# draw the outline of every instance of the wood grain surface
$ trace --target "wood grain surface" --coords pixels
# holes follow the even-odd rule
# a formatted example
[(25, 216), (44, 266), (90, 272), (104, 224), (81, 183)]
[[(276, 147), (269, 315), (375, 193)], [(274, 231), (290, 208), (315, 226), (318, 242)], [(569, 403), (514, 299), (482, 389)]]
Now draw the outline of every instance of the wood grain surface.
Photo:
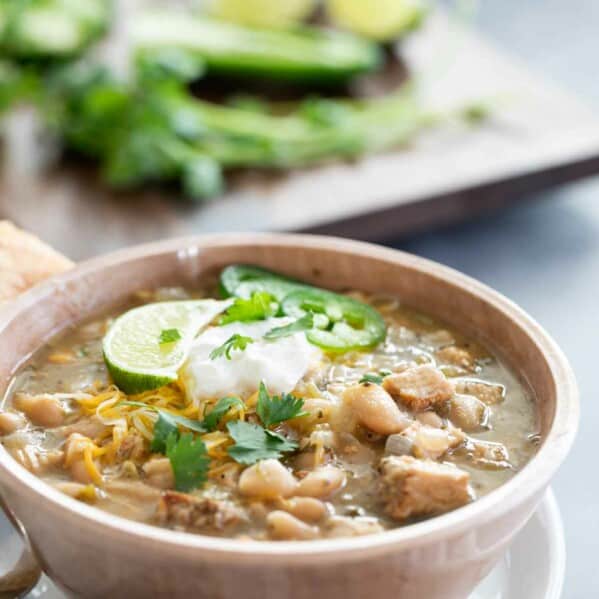
[[(409, 147), (350, 163), (339, 163), (277, 175), (254, 172), (237, 173), (225, 195), (205, 205), (191, 205), (172, 190), (150, 188), (134, 193), (110, 193), (99, 179), (93, 166), (58, 159), (52, 142), (41, 138), (35, 120), (27, 110), (22, 110), (5, 124), (0, 181), (0, 215), (35, 233), (74, 260), (142, 242), (195, 233), (230, 231), (281, 231), (296, 230), (337, 234), (371, 240), (407, 233), (465, 217), (521, 198), (525, 194), (599, 172), (599, 120), (571, 95), (539, 79), (472, 33), (439, 14), (402, 48), (409, 68), (417, 75), (424, 104), (447, 110), (469, 100), (484, 98), (499, 99), (492, 120), (476, 129), (453, 124), (423, 135)], [(396, 75), (384, 84), (396, 85)]]

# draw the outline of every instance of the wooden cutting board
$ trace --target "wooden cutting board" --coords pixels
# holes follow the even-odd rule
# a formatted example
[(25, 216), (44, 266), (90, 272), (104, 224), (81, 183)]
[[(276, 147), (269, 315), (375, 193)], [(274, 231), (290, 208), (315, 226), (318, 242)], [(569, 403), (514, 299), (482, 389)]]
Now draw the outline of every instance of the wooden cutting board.
[(55, 163), (52, 148), (40, 143), (32, 116), (22, 111), (7, 123), (0, 186), (0, 215), (36, 233), (70, 257), (79, 259), (127, 245), (173, 236), (214, 231), (297, 230), (338, 234), (367, 239), (387, 238), (467, 216), (559, 183), (599, 172), (599, 119), (573, 96), (538, 78), (470, 31), (462, 28), (439, 14), (403, 49), (411, 70), (424, 75), (423, 96), (425, 103), (445, 109), (475, 98), (499, 96), (505, 99), (490, 122), (476, 128), (449, 126), (423, 135), (411, 147), (349, 163), (340, 163), (273, 176), (253, 172), (237, 176), (224, 196), (200, 207), (178, 200), (176, 193), (155, 189), (126, 194), (111, 194), (98, 180), (94, 168)]

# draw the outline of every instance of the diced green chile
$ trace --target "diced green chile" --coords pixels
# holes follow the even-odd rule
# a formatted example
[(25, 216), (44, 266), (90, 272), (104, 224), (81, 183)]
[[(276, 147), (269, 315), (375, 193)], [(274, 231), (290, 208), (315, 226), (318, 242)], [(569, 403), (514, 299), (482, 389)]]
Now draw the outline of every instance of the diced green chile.
[(306, 289), (293, 292), (286, 296), (282, 303), (282, 310), (284, 314), (298, 318), (303, 316), (307, 312), (325, 315), (327, 319), (319, 319), (324, 328), (314, 328), (306, 333), (309, 341), (327, 351), (336, 352), (365, 349), (372, 347), (383, 341), (386, 335), (386, 325), (381, 315), (373, 308), (368, 305), (351, 298), (328, 291), (316, 289)]
[(255, 292), (267, 292), (279, 302), (288, 294), (300, 289), (311, 289), (311, 287), (293, 279), (282, 276), (256, 266), (244, 265), (232, 265), (225, 268), (220, 275), (220, 289), (222, 297), (229, 297), (234, 296), (248, 298)]

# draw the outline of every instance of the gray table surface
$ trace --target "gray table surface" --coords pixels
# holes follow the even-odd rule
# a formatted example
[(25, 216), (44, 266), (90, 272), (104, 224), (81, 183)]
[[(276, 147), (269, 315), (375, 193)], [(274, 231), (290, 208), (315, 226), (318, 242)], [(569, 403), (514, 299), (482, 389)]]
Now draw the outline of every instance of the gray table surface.
[[(565, 524), (568, 559), (564, 599), (587, 599), (599, 597), (599, 475), (596, 463), (599, 416), (596, 345), (599, 332), (599, 200), (599, 177), (580, 183), (538, 195), (540, 202), (522, 204), (469, 223), (391, 244), (397, 247), (445, 263), (479, 279), (512, 298), (544, 325), (565, 351), (572, 363), (580, 386), (582, 416), (579, 435), (572, 452), (553, 484)], [(596, 58), (599, 53), (599, 0), (488, 0), (481, 3), (478, 23), (481, 30), (539, 72), (576, 92), (599, 110), (599, 81), (596, 70)]]

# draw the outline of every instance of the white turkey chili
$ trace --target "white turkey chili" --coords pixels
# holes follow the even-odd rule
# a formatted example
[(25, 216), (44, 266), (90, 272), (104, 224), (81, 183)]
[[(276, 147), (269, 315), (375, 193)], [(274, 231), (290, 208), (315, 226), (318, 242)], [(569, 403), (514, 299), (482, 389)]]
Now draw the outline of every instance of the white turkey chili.
[(81, 501), (123, 517), (197, 534), (270, 540), (303, 540), (372, 534), (450, 511), (476, 500), (512, 477), (532, 457), (539, 439), (534, 400), (517, 378), (483, 347), (390, 297), (351, 291), (336, 294), (253, 266), (233, 265), (221, 271), (218, 283), (199, 291), (169, 288), (140, 292), (126, 306), (69, 330), (47, 344), (17, 375), (0, 407), (0, 441), (18, 462), (52, 486)]

